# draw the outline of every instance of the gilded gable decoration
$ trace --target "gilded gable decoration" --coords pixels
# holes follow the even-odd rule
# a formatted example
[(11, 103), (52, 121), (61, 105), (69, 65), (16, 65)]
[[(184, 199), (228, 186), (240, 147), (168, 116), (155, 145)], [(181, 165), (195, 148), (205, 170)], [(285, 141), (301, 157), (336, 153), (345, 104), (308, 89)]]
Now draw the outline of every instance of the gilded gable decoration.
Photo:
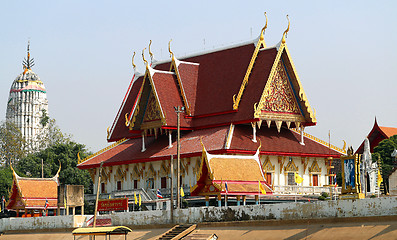
[(88, 171), (93, 182), (95, 182), (96, 168), (91, 168), (93, 169), (88, 169)]
[(116, 181), (124, 181), (126, 178), (128, 169), (123, 170), (123, 166), (118, 166), (116, 169), (114, 178), (115, 178)]
[(258, 41), (250, 62), (240, 88), (238, 94), (233, 95), (233, 108), (234, 110), (238, 110), (239, 104), (246, 86), (248, 83), (249, 77), (251, 73), (253, 67), (259, 51), (262, 46), (265, 48), (266, 46), (264, 39), (264, 34), (265, 30), (267, 27), (267, 20), (268, 22), (267, 16), (265, 11), (266, 22), (265, 26), (262, 28), (260, 37)]
[(318, 160), (314, 160), (311, 166), (310, 168), (309, 166), (309, 172), (312, 173), (321, 173), (321, 169), (318, 164), (317, 161)]
[(266, 156), (266, 160), (264, 162), (262, 166), (263, 171), (266, 172), (274, 172), (275, 170), (275, 166), (271, 164), (271, 162), (269, 156)]
[(170, 173), (170, 160), (165, 160), (167, 161), (163, 161), (160, 167), (159, 174), (161, 176), (168, 176)]
[(290, 157), (288, 162), (286, 166), (284, 167), (284, 171), (287, 172), (298, 172), (299, 170), (299, 168), (295, 165), (294, 160)]
[(143, 175), (143, 168), (139, 168), (139, 165), (138, 164), (134, 164), (136, 165), (134, 166), (131, 174), (130, 175), (131, 179), (138, 179), (142, 177)]
[(146, 174), (146, 178), (152, 178), (156, 179), (157, 175), (156, 171), (154, 169), (152, 164), (150, 163), (148, 168), (147, 169)]
[(307, 169), (309, 159), (305, 157), (301, 157), (301, 163), (303, 166), (303, 172), (305, 175), (306, 167)]
[(102, 182), (105, 182), (110, 181), (110, 178), (112, 170), (111, 167), (105, 167), (102, 169), (102, 173), (101, 176)]

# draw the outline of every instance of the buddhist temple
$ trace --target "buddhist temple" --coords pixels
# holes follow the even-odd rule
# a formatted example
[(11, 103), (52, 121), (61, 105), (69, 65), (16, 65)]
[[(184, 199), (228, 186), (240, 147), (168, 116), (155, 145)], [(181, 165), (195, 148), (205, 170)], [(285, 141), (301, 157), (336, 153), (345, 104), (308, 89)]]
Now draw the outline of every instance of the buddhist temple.
[[(140, 74), (136, 71), (113, 123), (108, 129), (107, 140), (113, 144), (88, 158), (79, 160), (78, 168), (89, 170), (94, 181), (94, 191), (99, 187), (102, 194), (115, 196), (126, 195), (141, 191), (145, 200), (150, 200), (153, 192), (159, 188), (165, 197), (170, 194), (171, 164), (177, 157), (177, 131), (179, 122), (180, 131), (181, 183), (186, 195), (203, 195), (203, 178), (204, 174), (217, 188), (214, 196), (225, 193), (225, 180), (230, 182), (230, 193), (237, 195), (257, 195), (258, 182), (262, 183), (269, 195), (291, 193), (289, 186), (295, 186), (294, 175), (298, 174), (303, 177), (302, 190), (319, 193), (326, 190), (335, 175), (330, 173), (332, 159), (338, 159), (345, 151), (304, 132), (305, 128), (315, 126), (317, 122), (315, 112), (309, 103), (286, 43), (286, 36), (289, 30), (290, 24), (281, 36), (281, 41), (270, 47), (265, 42), (266, 26), (261, 29), (258, 38), (246, 42), (178, 58), (172, 49), (170, 40), (169, 47), (170, 58), (162, 61), (155, 61), (149, 44), (150, 64), (142, 51), (142, 58), (146, 67), (144, 74)], [(103, 165), (101, 183), (95, 182), (101, 161)], [(229, 173), (215, 169), (230, 169)], [(242, 171), (241, 166), (244, 166), (244, 174), (236, 175)], [(253, 185), (255, 190), (249, 189), (249, 184)], [(234, 184), (245, 181), (246, 185)], [(176, 162), (174, 165), (174, 174), (176, 174)], [(205, 147), (204, 153), (200, 140)]]
[(14, 170), (11, 165), (13, 173), (13, 182), (11, 190), (9, 194), (9, 199), (6, 204), (6, 208), (17, 212), (17, 217), (32, 217), (43, 216), (43, 212), (46, 212), (45, 216), (48, 214), (48, 210), (53, 210), (53, 215), (56, 215), (56, 210), (58, 206), (58, 196), (59, 176), (60, 168), (54, 177), (50, 178), (32, 178), (20, 177)]
[(31, 70), (34, 65), (34, 59), (30, 57), (30, 42), (27, 49), (27, 58), (24, 59), (23, 64), (23, 71), (13, 82), (10, 91), (6, 113), (6, 120), (16, 124), (22, 135), (28, 144), (30, 150), (33, 150), (35, 146), (30, 145), (36, 140), (36, 137), (46, 129), (40, 121), (43, 116), (48, 114), (48, 101), (46, 95), (46, 90), (44, 84), (40, 79), (38, 75)]

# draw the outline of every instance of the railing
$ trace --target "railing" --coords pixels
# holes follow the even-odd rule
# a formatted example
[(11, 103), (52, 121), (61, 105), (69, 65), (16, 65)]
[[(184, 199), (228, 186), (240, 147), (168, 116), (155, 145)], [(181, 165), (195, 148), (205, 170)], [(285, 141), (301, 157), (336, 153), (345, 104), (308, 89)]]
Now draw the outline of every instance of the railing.
[(279, 195), (277, 194), (284, 195), (293, 195), (297, 194), (310, 195), (319, 195), (324, 192), (330, 195), (339, 194), (341, 194), (341, 187), (336, 187), (336, 188), (332, 186), (331, 187), (327, 187), (321, 186), (323, 187), (317, 186), (305, 186), (292, 185), (288, 186), (274, 186), (274, 194)]
[[(128, 190), (114, 191), (110, 193), (104, 193), (100, 194), (99, 199), (119, 198), (127, 197), (130, 199), (134, 199), (134, 192), (137, 197), (138, 197), (140, 193), (142, 201), (148, 201), (153, 200), (152, 196), (151, 196), (143, 189), (131, 189), (133, 190)], [(86, 194), (85, 196), (85, 200), (90, 201), (95, 201), (96, 197), (96, 194)]]

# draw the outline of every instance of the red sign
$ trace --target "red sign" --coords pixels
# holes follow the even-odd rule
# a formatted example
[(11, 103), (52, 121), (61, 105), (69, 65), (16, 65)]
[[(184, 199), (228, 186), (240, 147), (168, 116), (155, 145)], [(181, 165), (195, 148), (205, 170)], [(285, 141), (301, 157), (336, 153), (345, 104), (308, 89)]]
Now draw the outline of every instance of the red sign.
[(123, 210), (127, 210), (128, 208), (128, 198), (118, 198), (116, 199), (106, 199), (98, 200), (98, 211), (110, 211)]

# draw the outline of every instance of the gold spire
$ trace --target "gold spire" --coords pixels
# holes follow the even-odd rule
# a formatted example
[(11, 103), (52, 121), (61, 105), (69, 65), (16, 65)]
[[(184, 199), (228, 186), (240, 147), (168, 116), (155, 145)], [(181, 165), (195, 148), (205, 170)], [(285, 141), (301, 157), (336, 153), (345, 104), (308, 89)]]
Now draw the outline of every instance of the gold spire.
[(286, 16), (288, 20), (288, 26), (286, 30), (284, 31), (282, 39), (282, 43), (285, 43), (286, 42), (285, 38), (287, 33), (288, 33), (290, 26), (290, 22), (289, 17), (287, 14)]
[(171, 39), (168, 44), (168, 48), (170, 55), (171, 58), (174, 59), (174, 54), (171, 50), (170, 44), (171, 44), (172, 39)]
[(266, 20), (265, 26), (263, 27), (261, 31), (260, 40), (262, 40), (263, 42), (264, 38), (264, 33), (267, 28), (268, 19), (265, 11), (264, 13)]
[(134, 51), (132, 58), (132, 64), (134, 71), (136, 69), (136, 65), (134, 63), (134, 59), (136, 52)]
[(153, 53), (151, 52), (151, 48), (152, 40), (150, 40), (149, 47), (149, 53), (151, 60), (151, 64), (153, 61)]
[(147, 67), (148, 63), (146, 59), (145, 60), (144, 52), (146, 49), (145, 47), (142, 51), (142, 57), (145, 64)]

